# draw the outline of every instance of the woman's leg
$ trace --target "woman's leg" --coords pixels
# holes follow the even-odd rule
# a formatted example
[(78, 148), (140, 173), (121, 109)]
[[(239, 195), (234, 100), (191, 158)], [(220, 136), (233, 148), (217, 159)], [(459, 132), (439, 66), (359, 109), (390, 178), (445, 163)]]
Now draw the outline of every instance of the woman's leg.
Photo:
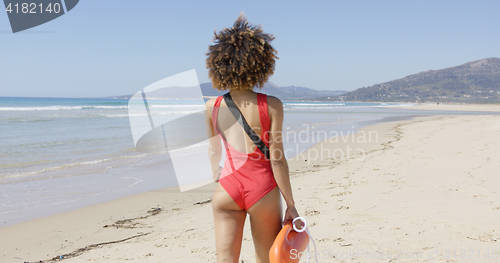
[(253, 239), (256, 252), (256, 257), (257, 263), (265, 263), (269, 262), (269, 251), (275, 239), (282, 227), (282, 211), (280, 201), (280, 194), (277, 186), (276, 188), (263, 197), (248, 210), (248, 214), (250, 215), (250, 220)]
[(243, 232), (243, 229), (246, 217), (246, 212), (239, 207), (221, 185), (219, 183), (212, 197), (212, 205), (214, 217), (215, 231), (216, 242), (217, 262), (220, 263), (237, 263), (240, 255)]

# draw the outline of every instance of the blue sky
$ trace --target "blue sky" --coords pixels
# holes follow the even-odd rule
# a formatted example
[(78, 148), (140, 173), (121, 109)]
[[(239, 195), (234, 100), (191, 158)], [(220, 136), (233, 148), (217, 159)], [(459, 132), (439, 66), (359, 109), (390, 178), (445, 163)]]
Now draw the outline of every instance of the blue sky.
[(12, 34), (6, 12), (0, 11), (0, 96), (41, 97), (94, 97), (131, 94), (160, 79), (195, 68), (201, 83), (209, 81), (205, 63), (205, 53), (212, 40), (213, 32), (230, 26), (243, 10), (251, 23), (262, 24), (264, 31), (275, 35), (274, 45), (278, 52), (279, 59), (271, 81), (280, 86), (296, 85), (317, 89), (350, 90), (388, 81), (431, 69), (440, 69), (488, 57), (500, 57), (500, 15), (500, 1), (216, 1), (104, 0), (81, 0), (77, 6), (64, 16), (24, 32)]

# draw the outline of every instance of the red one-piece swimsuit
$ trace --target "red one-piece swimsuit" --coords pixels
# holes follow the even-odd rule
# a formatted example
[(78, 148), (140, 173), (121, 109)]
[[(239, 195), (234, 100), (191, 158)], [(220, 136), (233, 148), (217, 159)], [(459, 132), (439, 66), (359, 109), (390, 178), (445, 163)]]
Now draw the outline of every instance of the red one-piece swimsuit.
[[(220, 105), (223, 97), (219, 96), (215, 102), (212, 117), (212, 121), (215, 129), (223, 141), (226, 149), (226, 159), (219, 180), (220, 184), (227, 192), (241, 209), (247, 210), (251, 207), (261, 198), (271, 191), (277, 186), (271, 167), (270, 161), (256, 146), (254, 152), (250, 153), (243, 153), (233, 148), (220, 133), (217, 127), (217, 118)], [(268, 111), (267, 98), (266, 94), (257, 93), (257, 98), (260, 121), (262, 132), (260, 136), (261, 140), (269, 147), (269, 136), (270, 120)]]

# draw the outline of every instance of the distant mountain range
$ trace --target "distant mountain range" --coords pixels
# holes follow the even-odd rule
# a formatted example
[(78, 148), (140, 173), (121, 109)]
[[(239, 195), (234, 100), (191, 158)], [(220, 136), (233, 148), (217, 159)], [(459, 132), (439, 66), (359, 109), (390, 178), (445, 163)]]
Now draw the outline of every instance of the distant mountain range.
[[(343, 94), (349, 91), (341, 90), (317, 90), (309, 88), (297, 86), (290, 86), (280, 87), (271, 82), (267, 82), (262, 89), (255, 89), (255, 91), (269, 95), (274, 96), (282, 100), (305, 100), (317, 97), (322, 97), (335, 96)], [(219, 96), (224, 94), (228, 91), (219, 91), (212, 88), (212, 83), (204, 83), (200, 85), (201, 89), (204, 96)]]
[[(399, 79), (358, 89), (348, 92), (344, 90), (333, 91), (329, 90), (317, 90), (305, 87), (293, 86), (280, 87), (270, 82), (266, 83), (262, 89), (256, 91), (275, 96), (283, 100), (332, 101), (390, 102), (447, 102), (470, 103), (500, 103), (500, 58), (486, 58), (484, 59), (470, 62), (454, 67), (437, 70), (431, 70), (412, 75)], [(199, 87), (170, 87), (160, 89), (147, 94), (148, 97), (190, 99), (196, 99), (199, 92)], [(202, 95), (206, 97), (219, 96), (227, 92), (213, 89), (211, 83), (202, 83), (200, 86)], [(131, 95), (107, 97), (117, 99), (129, 99)]]
[[(326, 98), (340, 95), (348, 92), (344, 90), (317, 90), (305, 87), (293, 86), (279, 87), (271, 82), (267, 82), (262, 89), (255, 89), (255, 91), (277, 97), (282, 100), (306, 100), (317, 97), (324, 97)], [(147, 93), (147, 98), (167, 98), (190, 99), (198, 99), (197, 94), (199, 94), (198, 87), (167, 87), (165, 88), (161, 88), (152, 92)], [(226, 93), (228, 91), (219, 91), (212, 88), (212, 83), (203, 83), (199, 85), (203, 96), (208, 97), (220, 96)], [(123, 96), (106, 97), (113, 99), (130, 99), (133, 95), (127, 95)]]
[(399, 79), (367, 87), (360, 88), (350, 92), (334, 97), (327, 97), (315, 98), (315, 100), (328, 101), (351, 101), (374, 102), (452, 102), (475, 103), (500, 103), (500, 58), (487, 58), (470, 62), (454, 67), (437, 70), (431, 70), (412, 75)]

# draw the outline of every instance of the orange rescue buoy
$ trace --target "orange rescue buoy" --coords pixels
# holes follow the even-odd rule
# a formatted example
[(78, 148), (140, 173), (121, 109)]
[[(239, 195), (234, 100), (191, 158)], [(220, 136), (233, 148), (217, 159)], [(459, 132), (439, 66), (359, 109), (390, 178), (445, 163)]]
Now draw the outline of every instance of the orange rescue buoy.
[[(294, 230), (292, 221), (287, 221), (277, 236), (270, 250), (269, 254), (270, 262), (273, 263), (298, 263), (300, 260), (304, 251), (308, 245), (309, 239), (309, 235), (304, 231), (298, 232)], [(302, 229), (305, 230), (306, 226), (305, 224)]]

